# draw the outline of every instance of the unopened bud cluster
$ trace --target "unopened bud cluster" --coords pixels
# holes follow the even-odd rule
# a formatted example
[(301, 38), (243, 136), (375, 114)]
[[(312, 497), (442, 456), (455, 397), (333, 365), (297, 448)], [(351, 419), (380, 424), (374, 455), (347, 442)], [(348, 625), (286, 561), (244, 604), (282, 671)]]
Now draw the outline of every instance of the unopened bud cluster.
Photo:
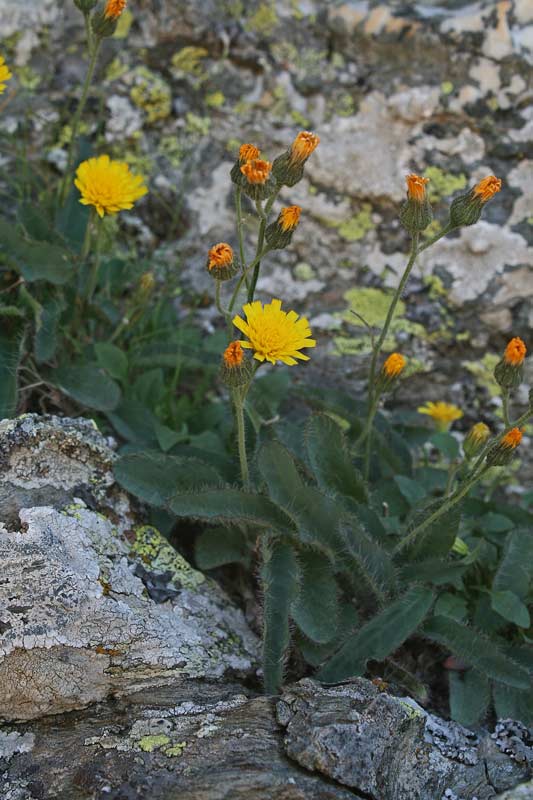
[(523, 377), (523, 363), (527, 353), (526, 347), (523, 341), (518, 337), (514, 337), (508, 344), (502, 358), (495, 367), (494, 375), (499, 385), (505, 390), (516, 389), (522, 381)]
[[(96, 10), (90, 19), (91, 28), (95, 36), (99, 39), (111, 36), (115, 33), (118, 21), (125, 9), (127, 4), (127, 0), (106, 0), (102, 7)], [(74, 0), (76, 7), (87, 17), (95, 9), (98, 4), (98, 0)]]

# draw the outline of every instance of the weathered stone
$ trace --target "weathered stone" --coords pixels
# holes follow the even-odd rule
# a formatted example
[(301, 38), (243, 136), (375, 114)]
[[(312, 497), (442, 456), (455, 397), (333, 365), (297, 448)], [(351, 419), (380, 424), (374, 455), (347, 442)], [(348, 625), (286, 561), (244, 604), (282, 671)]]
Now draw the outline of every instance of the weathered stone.
[(217, 586), (195, 570), (153, 529), (142, 525), (142, 519), (130, 509), (127, 496), (115, 486), (112, 471), (113, 454), (91, 422), (29, 416), (1, 424), (0, 439), (2, 466), (0, 505), (5, 522), (0, 527), (0, 561), (3, 565), (0, 586), (0, 718), (27, 719), (81, 707), (109, 696), (175, 681), (184, 677), (218, 679), (228, 674), (247, 675), (255, 674), (256, 642), (240, 613)]

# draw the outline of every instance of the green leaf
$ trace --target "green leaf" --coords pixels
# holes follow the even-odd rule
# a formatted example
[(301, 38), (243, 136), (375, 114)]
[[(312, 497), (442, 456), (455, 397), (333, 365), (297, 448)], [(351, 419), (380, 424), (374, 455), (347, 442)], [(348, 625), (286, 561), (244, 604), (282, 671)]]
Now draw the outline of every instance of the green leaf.
[(492, 679), (520, 689), (527, 689), (530, 683), (527, 671), (521, 667), (502, 652), (496, 641), (476, 630), (448, 617), (433, 617), (424, 624), (423, 631), (424, 635), (448, 649), (466, 663), (477, 669)]
[(492, 693), (495, 712), (498, 719), (509, 719), (518, 720), (530, 728), (533, 724), (533, 693), (529, 690), (521, 690), (495, 682), (492, 684)]
[(294, 551), (290, 544), (275, 539), (263, 544), (263, 563), (261, 574), (264, 601), (263, 608), (263, 664), (265, 691), (269, 694), (277, 694), (282, 683), (285, 656), (289, 645), (289, 613), (291, 604), (297, 592), (298, 569)]
[(348, 451), (344, 435), (338, 424), (325, 414), (314, 414), (308, 421), (305, 434), (307, 451), (309, 462), (319, 485), (323, 490), (353, 498), (357, 502), (363, 503), (367, 501), (367, 496), (365, 484), (361, 474), (356, 470), (351, 461)]
[(486, 716), (491, 696), (489, 680), (481, 671), (470, 669), (462, 673), (450, 669), (449, 673), (450, 710), (452, 718), (457, 722), (467, 727), (476, 725)]
[(479, 518), (476, 525), (483, 533), (502, 533), (511, 530), (514, 526), (513, 521), (501, 514), (492, 512), (488, 512)]
[[(458, 534), (461, 517), (461, 504), (458, 503), (439, 517), (419, 534), (411, 544), (406, 546), (400, 550), (400, 561), (417, 559), (441, 557), (446, 556), (452, 548)], [(407, 535), (430, 517), (438, 509), (442, 506), (443, 499), (432, 502), (415, 513), (408, 527)]]
[(303, 543), (321, 546), (331, 552), (337, 550), (341, 544), (336, 528), (341, 511), (332, 499), (323, 495), (315, 489), (304, 484), (289, 452), (277, 442), (267, 442), (261, 449), (258, 458), (259, 470), (268, 487), (269, 495), (276, 504), (283, 508), (294, 521)]
[(430, 610), (435, 596), (433, 591), (424, 587), (414, 586), (400, 598), (393, 602), (368, 622), (356, 633), (349, 638), (340, 650), (327, 663), (318, 675), (319, 680), (327, 682), (335, 682), (364, 673), (367, 660), (373, 659), (381, 661), (393, 652), (411, 635), (415, 632)]
[(16, 413), (18, 392), (18, 370), (23, 350), (25, 325), (23, 317), (13, 317), (8, 320), (3, 319), (0, 334), (0, 419), (11, 417)]
[(50, 373), (51, 380), (59, 389), (83, 406), (101, 411), (111, 411), (117, 407), (121, 398), (121, 394), (119, 386), (101, 370), (97, 364), (77, 364), (79, 365), (62, 366)]
[(34, 340), (34, 351), (37, 362), (41, 364), (52, 359), (56, 352), (58, 344), (58, 329), (61, 316), (64, 306), (61, 300), (57, 299), (48, 301), (43, 304), (40, 319), (40, 324), (37, 328)]
[(491, 606), (494, 611), (507, 620), (522, 628), (529, 628), (531, 623), (529, 611), (527, 607), (515, 593), (509, 590), (493, 591), (491, 594)]
[(444, 432), (437, 432), (430, 436), (429, 441), (447, 458), (452, 461), (458, 458), (460, 449), (458, 441), (452, 434)]
[(426, 491), (424, 487), (416, 481), (403, 475), (395, 475), (394, 480), (403, 496), (412, 508), (419, 505), (426, 496)]
[(523, 600), (527, 597), (529, 590), (533, 568), (533, 534), (531, 529), (520, 528), (509, 533), (505, 541), (504, 553), (497, 571), (494, 577), (492, 588), (494, 592), (510, 591)]
[(171, 499), (169, 506), (171, 510), (176, 516), (192, 518), (208, 522), (235, 523), (247, 523), (284, 533), (293, 529), (293, 522), (287, 515), (266, 497), (230, 488), (226, 489), (214, 489), (192, 493), (176, 492)]
[(297, 595), (291, 606), (291, 615), (300, 629), (309, 639), (320, 644), (324, 644), (328, 642), (335, 636), (337, 628), (338, 605), (337, 600), (337, 585), (331, 563), (321, 554), (308, 551), (299, 551), (298, 558), (300, 577)]
[(181, 430), (177, 431), (167, 426), (160, 423), (156, 420), (154, 426), (154, 428), (158, 443), (163, 452), (167, 452), (173, 448), (178, 442), (181, 442), (188, 438), (187, 426), (183, 425)]
[(410, 583), (414, 581), (425, 582), (429, 582), (435, 585), (441, 585), (450, 584), (460, 589), (462, 585), (461, 579), (471, 564), (461, 561), (457, 561), (447, 560), (443, 558), (435, 558), (416, 561), (402, 565), (400, 572), (400, 577), (403, 582)]
[(59, 286), (72, 280), (74, 276), (74, 266), (69, 251), (58, 245), (45, 242), (33, 242), (26, 239), (17, 232), (15, 227), (5, 219), (0, 219), (0, 248), (16, 265), (27, 282), (43, 280)]
[(450, 617), (460, 622), (464, 621), (468, 616), (468, 607), (466, 601), (462, 596), (454, 594), (446, 592), (438, 596), (434, 609), (435, 616), (443, 616)]
[(357, 518), (352, 515), (343, 519), (338, 527), (344, 546), (338, 561), (356, 585), (362, 581), (376, 597), (380, 605), (384, 602), (386, 597), (393, 593), (396, 585), (396, 574), (389, 554), (378, 542), (368, 535)]
[(248, 550), (244, 533), (236, 528), (208, 528), (195, 539), (195, 557), (198, 567), (203, 570), (213, 569), (231, 563), (246, 562), (248, 558)]
[(122, 381), (127, 380), (128, 370), (128, 359), (126, 355), (121, 349), (110, 343), (105, 342), (95, 344), (95, 351), (97, 360), (100, 366), (106, 370), (112, 378)]
[(118, 483), (131, 493), (146, 503), (158, 507), (166, 507), (178, 488), (196, 489), (209, 484), (215, 485), (220, 484), (220, 477), (214, 469), (198, 460), (166, 455), (156, 452), (145, 451), (122, 456), (114, 463), (114, 473)]

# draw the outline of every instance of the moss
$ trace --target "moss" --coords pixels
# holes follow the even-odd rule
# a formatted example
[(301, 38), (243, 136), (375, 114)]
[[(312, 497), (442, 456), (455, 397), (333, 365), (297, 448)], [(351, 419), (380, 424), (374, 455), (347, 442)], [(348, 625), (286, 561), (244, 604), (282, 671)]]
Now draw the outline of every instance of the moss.
[(347, 241), (357, 241), (363, 238), (371, 230), (375, 227), (371, 219), (372, 207), (369, 203), (364, 203), (360, 212), (354, 216), (344, 221), (338, 225), (338, 231), (340, 236)]
[(188, 46), (183, 48), (174, 54), (171, 59), (172, 67), (177, 71), (190, 74), (200, 78), (204, 73), (204, 67), (202, 62), (208, 55), (208, 51), (202, 47)]
[(205, 101), (208, 106), (216, 109), (220, 108), (224, 105), (225, 101), (225, 95), (220, 91), (216, 91), (207, 95), (206, 96)]
[(172, 581), (178, 586), (189, 589), (194, 589), (205, 582), (205, 576), (193, 568), (167, 541), (156, 529), (150, 526), (144, 526), (136, 530), (135, 540), (131, 546), (132, 552), (138, 555), (153, 571), (161, 573), (168, 572), (172, 573)]
[(170, 738), (164, 734), (156, 734), (152, 735), (146, 735), (139, 740), (139, 748), (145, 752), (150, 753), (163, 746), (170, 743)]
[(467, 183), (467, 176), (463, 173), (456, 174), (448, 173), (436, 166), (429, 166), (424, 173), (425, 177), (430, 179), (429, 189), (428, 193), (430, 201), (434, 202), (439, 200), (444, 197), (447, 197), (466, 187)]
[(463, 365), (475, 378), (477, 383), (488, 391), (491, 397), (500, 396), (500, 388), (494, 376), (494, 369), (499, 360), (499, 356), (493, 353), (487, 353), (481, 360), (475, 361), (464, 361)]
[(262, 3), (251, 17), (249, 17), (246, 23), (246, 28), (260, 35), (265, 36), (271, 35), (278, 24), (279, 20), (276, 12), (274, 6), (267, 3)]
[(148, 122), (151, 123), (167, 118), (171, 112), (171, 89), (161, 77), (144, 66), (140, 66), (133, 71), (135, 85), (130, 89), (130, 96), (134, 104), (146, 113)]

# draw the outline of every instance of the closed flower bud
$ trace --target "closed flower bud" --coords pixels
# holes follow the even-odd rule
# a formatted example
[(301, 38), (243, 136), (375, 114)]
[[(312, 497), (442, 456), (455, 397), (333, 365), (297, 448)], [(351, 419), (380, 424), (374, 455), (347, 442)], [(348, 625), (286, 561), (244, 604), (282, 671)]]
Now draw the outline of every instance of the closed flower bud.
[(233, 250), (229, 244), (223, 242), (215, 245), (209, 250), (207, 259), (206, 268), (210, 275), (217, 280), (224, 281), (233, 278), (238, 271), (238, 266), (235, 262), (234, 257)]
[(274, 178), (272, 176), (272, 164), (264, 159), (257, 158), (244, 162), (240, 170), (245, 179), (241, 189), (254, 201), (266, 199), (275, 191), (276, 185)]
[(95, 35), (99, 38), (103, 38), (111, 36), (114, 34), (120, 17), (125, 9), (127, 4), (126, 0), (107, 0), (103, 11), (94, 14), (91, 21), (92, 28)]
[(230, 173), (230, 176), (233, 183), (242, 188), (246, 182), (246, 176), (241, 172), (241, 167), (249, 161), (252, 161), (260, 158), (260, 150), (254, 144), (245, 143), (240, 146), (239, 152), (239, 156)]
[(490, 429), (486, 424), (479, 422), (472, 427), (465, 438), (463, 444), (463, 448), (466, 458), (472, 458), (478, 455), (490, 437)]
[(520, 429), (515, 427), (506, 433), (489, 451), (486, 458), (487, 465), (492, 466), (505, 466), (510, 463), (514, 455), (514, 451), (519, 445), (524, 435)]
[(405, 367), (407, 362), (404, 356), (395, 352), (390, 355), (385, 361), (377, 378), (376, 385), (378, 393), (390, 390), (399, 378)]
[(291, 187), (301, 180), (304, 170), (305, 163), (309, 157), (319, 144), (320, 140), (316, 134), (308, 131), (301, 131), (297, 136), (288, 150), (274, 161), (273, 166), (273, 173), (276, 180), (279, 185), (285, 185)]
[(266, 241), (270, 249), (281, 249), (288, 246), (292, 238), (293, 233), (299, 222), (301, 211), (301, 207), (295, 205), (282, 208), (277, 220), (269, 225), (266, 229)]
[(91, 12), (97, 4), (97, 0), (73, 0), (76, 6), (83, 14), (87, 14)]
[(253, 367), (250, 358), (247, 358), (239, 340), (231, 342), (223, 353), (220, 376), (226, 385), (233, 387), (241, 386), (249, 382), (253, 373)]
[(494, 371), (494, 375), (499, 385), (505, 389), (514, 389), (518, 387), (522, 381), (523, 373), (523, 364), (527, 351), (525, 344), (519, 337), (514, 337), (508, 344), (505, 350), (503, 358), (497, 364)]
[(407, 190), (407, 199), (402, 206), (400, 210), (400, 220), (403, 226), (412, 234), (422, 231), (429, 225), (433, 218), (432, 210), (427, 196), (426, 185), (430, 180), (412, 173), (406, 176)]
[(500, 191), (502, 183), (500, 179), (490, 175), (482, 180), (468, 192), (456, 198), (452, 203), (450, 207), (450, 223), (455, 227), (474, 224), (480, 219), (484, 206), (496, 193)]

